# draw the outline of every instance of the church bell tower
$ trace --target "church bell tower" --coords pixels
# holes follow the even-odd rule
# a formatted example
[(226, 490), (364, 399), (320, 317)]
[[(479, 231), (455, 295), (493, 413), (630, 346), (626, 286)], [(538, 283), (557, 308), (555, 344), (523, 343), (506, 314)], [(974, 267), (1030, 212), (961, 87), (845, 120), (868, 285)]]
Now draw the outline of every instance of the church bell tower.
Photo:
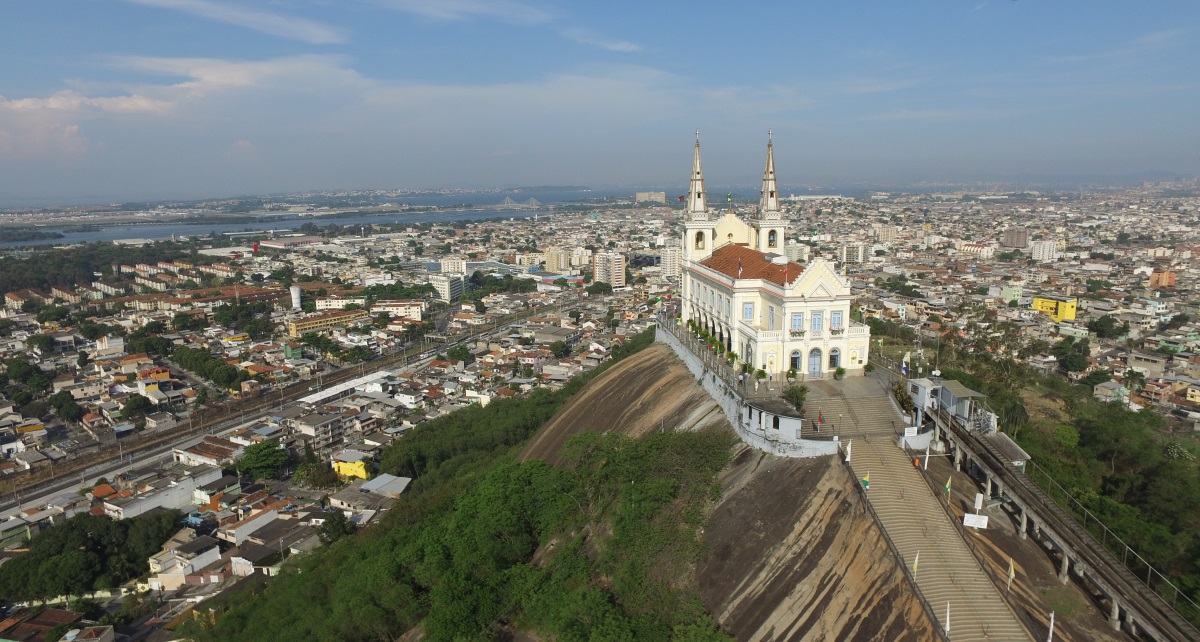
[(784, 219), (780, 204), (775, 173), (772, 133), (769, 131), (766, 161), (757, 215), (751, 222), (754, 233), (753, 245), (758, 251), (782, 254), (785, 243), (785, 235), (787, 224)]

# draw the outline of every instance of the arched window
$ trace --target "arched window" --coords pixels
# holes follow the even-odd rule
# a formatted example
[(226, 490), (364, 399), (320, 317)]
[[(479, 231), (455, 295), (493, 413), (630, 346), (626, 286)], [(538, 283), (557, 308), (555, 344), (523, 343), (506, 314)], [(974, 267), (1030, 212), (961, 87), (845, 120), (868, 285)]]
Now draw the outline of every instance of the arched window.
[(773, 248), (777, 247), (777, 232), (774, 230), (770, 230), (768, 234), (767, 245), (769, 248)]
[(695, 249), (701, 250), (705, 249), (705, 241), (704, 234), (702, 231), (696, 233), (695, 240)]
[(800, 350), (793, 350), (790, 356), (790, 368), (794, 370), (800, 371), (802, 369), (802, 365), (801, 361), (802, 357)]
[(774, 430), (779, 430), (780, 426), (780, 418), (776, 415), (772, 415), (772, 426)]
[(840, 351), (837, 347), (830, 350), (828, 357), (829, 369), (837, 369), (840, 365)]

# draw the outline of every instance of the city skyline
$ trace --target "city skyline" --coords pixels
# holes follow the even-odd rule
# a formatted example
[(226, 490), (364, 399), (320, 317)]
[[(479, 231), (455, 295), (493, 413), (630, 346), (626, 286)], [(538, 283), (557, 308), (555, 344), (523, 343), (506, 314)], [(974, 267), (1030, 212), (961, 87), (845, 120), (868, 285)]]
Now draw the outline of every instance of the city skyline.
[(707, 174), (715, 184), (753, 184), (769, 129), (774, 130), (782, 191), (813, 185), (992, 179), (1035, 175), (1200, 173), (1194, 149), (1200, 129), (1189, 109), (1200, 95), (1200, 78), (1194, 69), (1200, 8), (1181, 2), (1141, 6), (1017, 2), (923, 3), (898, 7), (787, 6), (758, 9), (619, 3), (593, 7), (540, 2), (380, 0), (333, 4), (301, 1), (234, 4), (207, 0), (130, 0), (107, 3), (25, 4), (6, 11), (0, 110), (0, 203), (207, 197), (328, 189), (475, 187), (554, 184), (683, 186), (693, 130), (700, 128)]

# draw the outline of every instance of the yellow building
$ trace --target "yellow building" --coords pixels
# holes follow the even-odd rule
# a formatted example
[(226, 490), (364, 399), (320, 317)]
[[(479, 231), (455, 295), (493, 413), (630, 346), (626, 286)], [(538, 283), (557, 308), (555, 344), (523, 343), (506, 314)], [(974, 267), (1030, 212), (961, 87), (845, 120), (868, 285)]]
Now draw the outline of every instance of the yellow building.
[(354, 477), (362, 479), (369, 479), (370, 473), (368, 469), (369, 455), (360, 451), (352, 450), (344, 450), (333, 455), (332, 460), (332, 469), (343, 479)]
[(1032, 297), (1031, 308), (1048, 315), (1055, 323), (1076, 319), (1077, 299), (1072, 297), (1064, 297), (1048, 295), (1041, 295)]
[(299, 338), (305, 333), (346, 324), (361, 319), (367, 318), (369, 314), (363, 310), (353, 310), (349, 311), (332, 311), (287, 322), (288, 333), (291, 338)]

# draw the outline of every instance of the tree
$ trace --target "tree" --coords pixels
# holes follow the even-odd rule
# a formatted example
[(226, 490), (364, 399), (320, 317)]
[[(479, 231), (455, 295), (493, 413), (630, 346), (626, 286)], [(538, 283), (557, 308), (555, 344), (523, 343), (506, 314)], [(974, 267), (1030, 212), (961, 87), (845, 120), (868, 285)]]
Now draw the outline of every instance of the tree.
[(1060, 369), (1066, 372), (1077, 372), (1087, 368), (1087, 360), (1090, 353), (1088, 341), (1086, 339), (1077, 341), (1072, 337), (1066, 337), (1052, 348), (1051, 354), (1057, 358)]
[(474, 304), (477, 313), (484, 313), (488, 310), (486, 306), (482, 300), (476, 300)]
[(474, 356), (466, 346), (460, 345), (451, 348), (447, 351), (447, 355), (451, 360), (462, 361), (466, 363), (470, 363), (474, 360)]
[(29, 337), (26, 341), (26, 344), (42, 353), (48, 352), (53, 347), (53, 339), (50, 335), (44, 334), (40, 334)]
[(74, 399), (68, 391), (63, 390), (49, 397), (48, 402), (54, 408), (55, 412), (61, 419), (71, 422), (78, 422), (82, 417), (84, 413), (82, 408), (74, 401)]
[(802, 384), (801, 385), (789, 384), (784, 390), (782, 395), (784, 399), (793, 405), (798, 412), (802, 412), (809, 390), (807, 386)]
[(330, 544), (346, 536), (352, 535), (355, 531), (355, 527), (354, 523), (347, 519), (344, 513), (340, 509), (326, 515), (324, 522), (317, 529), (319, 537), (323, 543)]
[(153, 402), (148, 398), (138, 393), (134, 393), (127, 398), (121, 409), (120, 416), (124, 419), (128, 419), (145, 415), (146, 411), (154, 407)]
[[(612, 294), (612, 286), (608, 283), (600, 281), (596, 281), (584, 289), (590, 294)], [(586, 277), (584, 281), (587, 281)]]
[(1129, 326), (1128, 322), (1119, 325), (1117, 319), (1111, 315), (1104, 315), (1087, 323), (1087, 329), (1102, 339), (1116, 339), (1129, 333)]
[(1145, 374), (1137, 370), (1129, 369), (1124, 374), (1124, 378), (1126, 382), (1126, 386), (1131, 390), (1139, 390), (1145, 387)]
[(77, 367), (82, 368), (86, 366), (89, 362), (89, 356), (87, 352), (80, 350), (78, 354), (76, 362)]
[(281, 448), (278, 441), (273, 440), (247, 446), (236, 465), (238, 472), (247, 473), (257, 479), (271, 478), (288, 464), (289, 458), (287, 451)]
[[(1189, 315), (1180, 313), (1173, 316), (1165, 325), (1165, 329), (1178, 329), (1192, 320)], [(1128, 326), (1128, 322), (1126, 322), (1126, 329)]]
[(549, 349), (554, 356), (558, 358), (565, 358), (570, 355), (571, 349), (569, 345), (562, 341), (555, 341), (549, 345)]

